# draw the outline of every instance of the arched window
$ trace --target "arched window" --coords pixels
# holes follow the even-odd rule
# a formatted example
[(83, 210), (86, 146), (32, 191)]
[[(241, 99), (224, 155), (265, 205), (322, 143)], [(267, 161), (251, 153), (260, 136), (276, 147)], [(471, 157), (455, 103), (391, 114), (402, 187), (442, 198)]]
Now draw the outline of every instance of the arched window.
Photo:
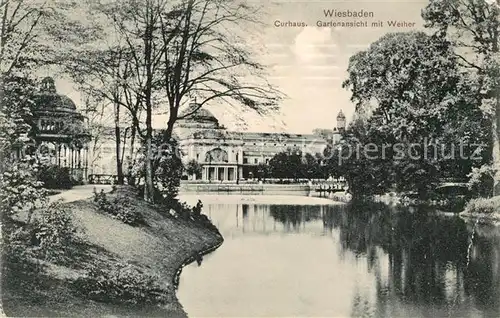
[(205, 162), (228, 162), (228, 152), (220, 148), (216, 148), (206, 153), (205, 158)]

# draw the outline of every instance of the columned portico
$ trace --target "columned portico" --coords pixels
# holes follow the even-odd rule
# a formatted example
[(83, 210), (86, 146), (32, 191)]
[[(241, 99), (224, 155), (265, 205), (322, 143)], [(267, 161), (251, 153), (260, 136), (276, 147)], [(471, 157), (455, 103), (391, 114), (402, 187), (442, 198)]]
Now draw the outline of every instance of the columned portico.
[(202, 166), (202, 180), (209, 181), (236, 181), (237, 179), (236, 173), (236, 169), (238, 169), (237, 165), (221, 165), (207, 164)]

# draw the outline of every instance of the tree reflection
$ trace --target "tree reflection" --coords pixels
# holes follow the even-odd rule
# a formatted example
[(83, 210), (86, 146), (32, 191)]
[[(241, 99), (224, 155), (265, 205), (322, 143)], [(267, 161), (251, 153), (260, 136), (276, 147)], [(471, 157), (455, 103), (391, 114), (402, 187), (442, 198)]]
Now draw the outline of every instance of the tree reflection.
[[(350, 308), (352, 316), (379, 317), (472, 317), (480, 316), (500, 317), (500, 228), (482, 226), (475, 228), (459, 218), (442, 216), (424, 207), (408, 208), (393, 208), (380, 203), (354, 201), (346, 205), (267, 205), (263, 204), (213, 205), (214, 211), (219, 211), (216, 217), (216, 223), (228, 237), (259, 236), (288, 232), (295, 243), (303, 236), (315, 235), (315, 239), (304, 242), (314, 248), (318, 234), (323, 248), (319, 248), (312, 253), (325, 253), (317, 259), (329, 262), (326, 267), (334, 271), (341, 269), (349, 271), (352, 265), (353, 271), (345, 274), (361, 274), (361, 279), (348, 286), (338, 286), (339, 292), (353, 293)], [(270, 238), (270, 243), (287, 248), (285, 240), (274, 240)], [(301, 272), (295, 275), (317, 275), (318, 273)], [(469, 249), (472, 231), (476, 233)], [(255, 241), (249, 240), (249, 248), (256, 248), (250, 244)], [(336, 246), (339, 254), (334, 256)], [(236, 222), (231, 220), (236, 213)]]
[[(500, 282), (499, 259), (500, 253), (498, 236), (483, 236), (477, 232), (473, 242), (470, 262), (467, 268), (467, 260), (470, 231), (463, 220), (457, 218), (441, 217), (422, 207), (411, 213), (406, 208), (394, 209), (383, 204), (355, 202), (347, 206), (330, 208), (323, 216), (323, 222), (327, 228), (338, 230), (342, 247), (342, 253), (353, 253), (358, 257), (366, 258), (369, 270), (375, 275), (377, 287), (376, 316), (394, 315), (388, 312), (386, 306), (396, 300), (405, 303), (410, 303), (422, 312), (408, 312), (399, 314), (411, 314), (430, 316), (456, 314), (468, 309), (463, 306), (471, 300), (477, 309), (495, 316), (499, 315)], [(388, 277), (383, 279), (381, 273), (382, 267), (381, 257), (388, 258)], [(358, 294), (353, 302), (358, 305), (363, 302)], [(356, 305), (352, 313), (358, 316), (360, 307)]]
[(269, 213), (276, 221), (280, 222), (284, 225), (285, 231), (291, 231), (289, 230), (299, 231), (301, 226), (308, 222), (321, 219), (321, 206), (301, 205), (270, 205), (269, 208)]

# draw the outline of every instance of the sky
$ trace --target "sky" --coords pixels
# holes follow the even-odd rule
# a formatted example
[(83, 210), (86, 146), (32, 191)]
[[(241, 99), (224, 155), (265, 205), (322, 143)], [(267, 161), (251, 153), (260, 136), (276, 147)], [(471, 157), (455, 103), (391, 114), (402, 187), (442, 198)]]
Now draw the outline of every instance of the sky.
[[(235, 120), (235, 110), (222, 104), (214, 104), (207, 107), (227, 128), (234, 130), (263, 131), (286, 131), (296, 133), (309, 133), (316, 128), (333, 128), (336, 123), (336, 116), (341, 109), (350, 120), (354, 112), (354, 106), (350, 99), (350, 92), (342, 87), (342, 83), (347, 77), (347, 69), (350, 56), (367, 47), (386, 33), (412, 31), (424, 27), (420, 14), (428, 2), (420, 0), (315, 0), (246, 0), (258, 2), (264, 9), (258, 18), (262, 25), (258, 29), (246, 30), (259, 47), (257, 59), (267, 66), (267, 79), (288, 97), (280, 105), (280, 112), (271, 117), (263, 118), (251, 112), (243, 114), (245, 126)], [(60, 78), (55, 80), (59, 92), (71, 97), (77, 105), (81, 105), (81, 97), (68, 80)], [(353, 22), (366, 23), (367, 26), (351, 27), (317, 27), (317, 21), (330, 22)], [(346, 17), (325, 17), (324, 10), (336, 10), (341, 13), (364, 12), (369, 16), (360, 18)], [(159, 128), (165, 125), (166, 115), (157, 115), (155, 119), (155, 127)], [(388, 21), (405, 21), (412, 26), (388, 26)], [(308, 26), (289, 26), (294, 23), (305, 23)], [(371, 25), (377, 21), (382, 21), (382, 26)]]

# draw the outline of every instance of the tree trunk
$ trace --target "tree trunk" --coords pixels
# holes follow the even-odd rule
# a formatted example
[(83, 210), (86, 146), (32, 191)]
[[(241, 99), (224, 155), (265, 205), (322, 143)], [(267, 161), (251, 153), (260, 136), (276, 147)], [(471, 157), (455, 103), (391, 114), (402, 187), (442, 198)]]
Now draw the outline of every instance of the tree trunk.
[(153, 182), (152, 151), (152, 143), (151, 136), (147, 136), (146, 158), (145, 167), (145, 175), (144, 196), (144, 200), (148, 202), (154, 203), (154, 186)]
[(493, 194), (495, 196), (500, 196), (500, 90), (497, 88), (496, 105), (496, 113), (495, 111), (496, 120), (494, 121), (493, 134), (493, 167), (497, 169), (497, 171), (494, 177)]
[(171, 109), (170, 112), (170, 116), (169, 121), (167, 124), (167, 128), (164, 130), (163, 135), (163, 140), (167, 142), (170, 142), (170, 140), (172, 137), (173, 132), (174, 124), (177, 118), (177, 116), (176, 111)]
[(117, 179), (117, 183), (121, 185), (124, 183), (124, 177), (121, 156), (121, 146), (120, 125), (119, 127), (120, 109), (119, 105), (116, 101), (115, 104), (115, 139), (116, 161)]
[(136, 133), (136, 129), (135, 125), (132, 125), (131, 130), (129, 154), (130, 160), (134, 161), (133, 160), (134, 156), (134, 149)]
[(152, 143), (152, 100), (153, 78), (152, 52), (153, 32), (154, 28), (153, 13), (152, 14), (153, 7), (150, 1), (145, 2), (146, 12), (146, 26), (144, 34), (144, 60), (146, 71), (146, 82), (144, 92), (144, 98), (146, 106), (146, 151), (145, 174), (144, 197), (145, 201), (152, 203), (154, 203), (154, 174), (152, 162), (153, 158)]
[[(493, 148), (492, 152), (493, 158), (493, 167), (498, 170), (495, 174), (493, 182), (493, 196), (500, 196), (500, 83), (498, 79), (493, 79), (496, 81), (495, 94), (496, 101), (494, 126), (493, 133)], [(500, 59), (498, 57), (500, 49), (498, 45), (499, 41), (499, 34), (495, 30), (493, 41), (492, 40), (493, 45), (492, 52), (493, 56), (497, 56), (496, 62), (498, 63)], [(496, 65), (497, 68), (500, 68), (500, 65)]]

